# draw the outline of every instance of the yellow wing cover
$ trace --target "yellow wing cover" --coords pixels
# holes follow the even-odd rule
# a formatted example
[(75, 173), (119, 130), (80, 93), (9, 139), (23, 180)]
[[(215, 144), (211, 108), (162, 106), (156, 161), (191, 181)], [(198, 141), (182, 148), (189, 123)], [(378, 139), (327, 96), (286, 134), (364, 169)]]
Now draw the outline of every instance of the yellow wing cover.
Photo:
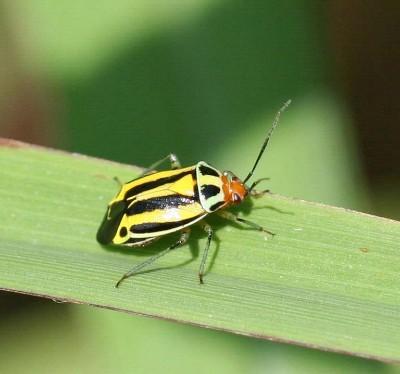
[(139, 245), (148, 239), (164, 235), (184, 228), (202, 219), (207, 213), (202, 207), (200, 203), (196, 178), (196, 165), (182, 169), (158, 172), (145, 176), (124, 184), (118, 194), (110, 203), (102, 224), (99, 229), (97, 236), (99, 242), (105, 244), (112, 243), (116, 244)]

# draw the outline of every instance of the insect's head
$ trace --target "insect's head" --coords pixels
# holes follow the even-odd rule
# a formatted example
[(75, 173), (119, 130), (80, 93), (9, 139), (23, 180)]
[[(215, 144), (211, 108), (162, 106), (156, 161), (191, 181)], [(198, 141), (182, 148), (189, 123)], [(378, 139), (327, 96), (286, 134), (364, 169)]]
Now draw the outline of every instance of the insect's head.
[(244, 198), (248, 195), (249, 190), (243, 182), (235, 175), (229, 171), (224, 171), (223, 175), (226, 179), (224, 185), (225, 191), (225, 197), (229, 204), (238, 204), (242, 202)]

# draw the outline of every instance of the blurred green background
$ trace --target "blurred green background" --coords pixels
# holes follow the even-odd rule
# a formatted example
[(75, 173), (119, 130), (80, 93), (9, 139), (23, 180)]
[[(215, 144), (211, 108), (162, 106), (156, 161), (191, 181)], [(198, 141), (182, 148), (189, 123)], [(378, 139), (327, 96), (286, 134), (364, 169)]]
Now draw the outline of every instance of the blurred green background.
[[(142, 166), (146, 166), (171, 152), (178, 154), (184, 166), (204, 159), (222, 170), (229, 169), (242, 177), (247, 173), (278, 108), (289, 98), (294, 101), (285, 115), (257, 172), (257, 176), (269, 176), (268, 188), (278, 193), (369, 212), (400, 219), (400, 182), (399, 111), (397, 101), (399, 82), (400, 8), (398, 1), (295, 1), (169, 0), (85, 0), (34, 0), (19, 2), (3, 0), (0, 4), (0, 135)], [(240, 373), (400, 372), (396, 367), (376, 362), (269, 342), (82, 306), (60, 305), (48, 301), (2, 293), (0, 297), (0, 372), (62, 372), (71, 373), (147, 372)]]

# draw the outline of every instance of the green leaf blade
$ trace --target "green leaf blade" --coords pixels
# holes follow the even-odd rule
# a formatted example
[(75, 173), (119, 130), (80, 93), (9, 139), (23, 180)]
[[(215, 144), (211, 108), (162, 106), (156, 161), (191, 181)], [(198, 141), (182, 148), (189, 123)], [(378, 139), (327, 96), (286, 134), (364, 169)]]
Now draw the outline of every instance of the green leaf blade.
[(94, 239), (107, 205), (118, 189), (113, 177), (129, 180), (139, 173), (137, 168), (106, 161), (30, 146), (17, 142), (2, 140), (0, 148), (0, 202), (1, 206), (0, 245), (0, 289), (45, 296), (54, 299), (87, 304), (183, 322), (236, 333), (390, 361), (400, 361), (400, 223), (364, 214), (272, 195), (245, 204), (238, 212), (278, 234), (268, 241), (260, 233), (223, 222), (212, 216), (209, 221), (216, 230), (216, 238), (211, 248), (204, 285), (198, 285), (197, 271), (206, 236), (197, 229), (188, 245), (162, 258), (144, 273), (128, 279), (117, 289), (113, 288), (117, 279), (127, 270), (167, 246), (174, 238), (168, 237), (149, 247), (136, 249), (102, 247)]

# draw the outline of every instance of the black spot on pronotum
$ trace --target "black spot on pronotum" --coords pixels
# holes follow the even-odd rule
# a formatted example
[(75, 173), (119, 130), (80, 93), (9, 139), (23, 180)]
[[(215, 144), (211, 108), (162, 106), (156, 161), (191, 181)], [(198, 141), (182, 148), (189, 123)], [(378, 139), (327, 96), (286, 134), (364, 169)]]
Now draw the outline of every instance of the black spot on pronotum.
[(214, 169), (202, 164), (199, 168), (202, 175), (207, 175), (219, 177), (220, 176), (218, 172)]
[(202, 185), (201, 188), (201, 192), (205, 199), (207, 199), (216, 195), (220, 193), (221, 190), (220, 187), (213, 185)]
[(119, 234), (121, 237), (125, 237), (126, 236), (128, 232), (126, 227), (121, 227), (119, 233)]
[(220, 207), (226, 203), (224, 201), (220, 201), (216, 203), (210, 207), (210, 211), (214, 211), (218, 209)]

